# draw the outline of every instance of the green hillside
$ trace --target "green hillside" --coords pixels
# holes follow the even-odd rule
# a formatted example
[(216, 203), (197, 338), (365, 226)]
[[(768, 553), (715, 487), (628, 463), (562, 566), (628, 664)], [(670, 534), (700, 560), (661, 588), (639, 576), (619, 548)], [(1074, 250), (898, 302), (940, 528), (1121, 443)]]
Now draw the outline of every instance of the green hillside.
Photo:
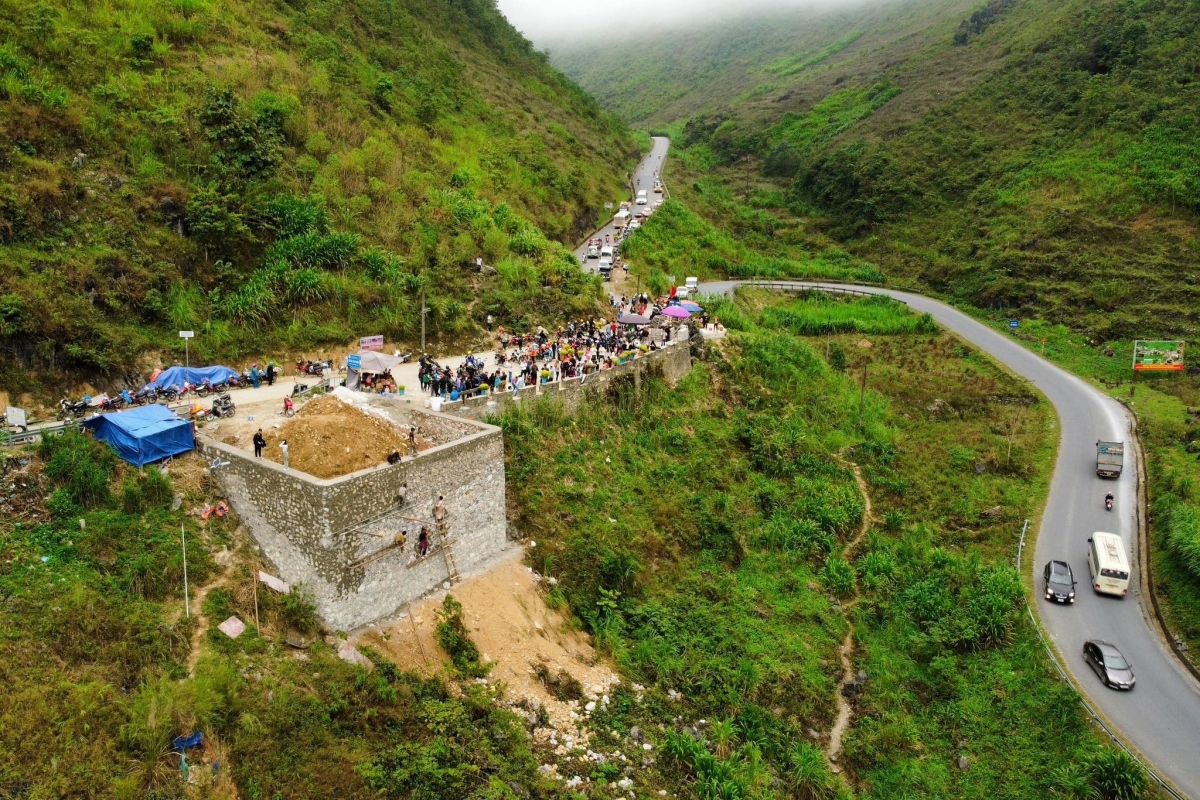
[[(560, 243), (573, 243), (621, 190), (623, 169), (637, 156), (637, 142), (618, 121), (554, 69), (486, 0), (423, 3), (401, 0), (271, 2), (220, 0), (124, 0), (103, 4), (0, 1), (0, 383), (6, 389), (26, 390), (42, 381), (116, 378), (159, 348), (175, 347), (174, 330), (192, 327), (199, 358), (229, 358), (301, 349), (373, 332), (412, 342), (419, 330), (419, 290), (429, 292), (431, 332), (449, 337), (468, 335), (488, 312), (514, 325), (527, 313), (549, 318), (588, 307), (596, 294)], [(469, 268), (480, 255), (498, 271), (483, 277)]]
[[(813, 249), (835, 244), (873, 263), (897, 283), (932, 290), (1000, 315), (1036, 317), (1069, 325), (1097, 343), (1140, 335), (1195, 336), (1200, 316), (1197, 221), (1200, 191), (1197, 66), (1200, 62), (1200, 4), (1181, 0), (1048, 3), (1044, 0), (896, 2), (834, 14), (726, 24), (621, 48), (670, 71), (670, 81), (653, 72), (640, 79), (613, 54), (582, 50), (556, 56), (567, 71), (628, 120), (674, 132), (673, 196), (726, 228), (746, 205), (777, 218), (781, 229), (803, 228)], [(721, 53), (720, 70), (701, 66), (714, 53)]]

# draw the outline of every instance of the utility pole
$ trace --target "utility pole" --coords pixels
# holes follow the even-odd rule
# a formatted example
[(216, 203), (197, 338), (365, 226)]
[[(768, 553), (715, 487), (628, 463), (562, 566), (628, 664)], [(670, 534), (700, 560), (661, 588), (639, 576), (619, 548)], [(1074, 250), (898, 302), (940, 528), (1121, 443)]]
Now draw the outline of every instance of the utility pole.
[(422, 289), (421, 298), (421, 350), (424, 355), (426, 348), (426, 324), (425, 320), (428, 309), (426, 308), (425, 301), (425, 291)]
[(860, 391), (860, 399), (858, 424), (860, 431), (862, 430), (865, 399), (865, 390), (867, 385), (868, 369), (867, 365), (864, 363)]
[(186, 536), (184, 527), (181, 523), (181, 541), (182, 547), (183, 575), (185, 595), (185, 616), (190, 617), (190, 603), (188, 587), (187, 567), (186, 558)]

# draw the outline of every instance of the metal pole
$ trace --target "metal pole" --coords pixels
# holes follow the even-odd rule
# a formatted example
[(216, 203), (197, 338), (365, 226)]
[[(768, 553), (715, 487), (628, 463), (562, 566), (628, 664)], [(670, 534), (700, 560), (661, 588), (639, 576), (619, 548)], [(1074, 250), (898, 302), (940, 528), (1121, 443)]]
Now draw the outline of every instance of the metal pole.
[(183, 572), (185, 595), (185, 615), (190, 618), (190, 602), (188, 584), (186, 557), (186, 540), (185, 527), (181, 523), (181, 536), (183, 563)]
[(185, 337), (185, 367), (190, 369), (190, 361), (189, 340)]
[(427, 313), (427, 309), (425, 303), (425, 291), (422, 289), (421, 298), (421, 349), (423, 354), (426, 349), (426, 335), (425, 318)]

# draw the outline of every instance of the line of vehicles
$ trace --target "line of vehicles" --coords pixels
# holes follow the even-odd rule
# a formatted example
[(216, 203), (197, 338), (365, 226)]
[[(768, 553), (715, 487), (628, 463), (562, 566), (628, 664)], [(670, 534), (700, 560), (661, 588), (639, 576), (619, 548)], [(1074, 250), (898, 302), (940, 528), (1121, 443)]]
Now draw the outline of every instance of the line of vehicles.
[[(1086, 560), (1093, 592), (1123, 598), (1128, 594), (1131, 568), (1127, 549), (1121, 535), (1097, 530), (1088, 538)], [(1137, 681), (1131, 664), (1114, 644), (1099, 638), (1084, 641), (1082, 654), (1084, 661), (1097, 675), (1106, 687), (1119, 690), (1132, 690)], [(1075, 602), (1077, 585), (1070, 562), (1062, 560), (1052, 560), (1043, 567), (1042, 586), (1046, 601), (1070, 605)], [(1097, 441), (1096, 473), (1099, 478), (1118, 479), (1123, 471), (1124, 442)], [(1114, 506), (1114, 494), (1108, 491), (1104, 498), (1105, 509), (1111, 513)]]

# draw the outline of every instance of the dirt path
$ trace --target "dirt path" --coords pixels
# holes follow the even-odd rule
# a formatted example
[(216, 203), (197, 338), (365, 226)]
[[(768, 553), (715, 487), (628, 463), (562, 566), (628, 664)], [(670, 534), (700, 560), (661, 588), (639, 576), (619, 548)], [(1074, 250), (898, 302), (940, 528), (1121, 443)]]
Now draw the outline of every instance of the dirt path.
[[(838, 684), (836, 694), (837, 714), (829, 735), (826, 756), (832, 770), (837, 774), (842, 770), (835, 765), (841, 753), (843, 738), (851, 720), (852, 712), (851, 704), (842, 689), (856, 677), (853, 663), (854, 645), (854, 630), (849, 615), (858, 599), (857, 594), (854, 599), (842, 606), (847, 619), (848, 631), (839, 649), (844, 674)], [(838, 459), (851, 470), (864, 502), (864, 510), (859, 531), (843, 550), (843, 556), (849, 561), (862, 542), (870, 528), (873, 519), (872, 506), (867, 484), (858, 465), (852, 462)]]
[[(195, 668), (201, 653), (203, 638), (209, 627), (209, 621), (203, 612), (203, 605), (208, 593), (229, 583), (236, 566), (236, 562), (231, 549), (229, 562), (219, 575), (207, 584), (199, 588), (191, 595), (189, 603), (190, 607), (196, 609), (195, 617), (196, 623), (191, 635), (190, 649), (186, 663), (187, 675), (193, 678)], [(240, 540), (240, 528), (233, 534), (233, 544)]]

